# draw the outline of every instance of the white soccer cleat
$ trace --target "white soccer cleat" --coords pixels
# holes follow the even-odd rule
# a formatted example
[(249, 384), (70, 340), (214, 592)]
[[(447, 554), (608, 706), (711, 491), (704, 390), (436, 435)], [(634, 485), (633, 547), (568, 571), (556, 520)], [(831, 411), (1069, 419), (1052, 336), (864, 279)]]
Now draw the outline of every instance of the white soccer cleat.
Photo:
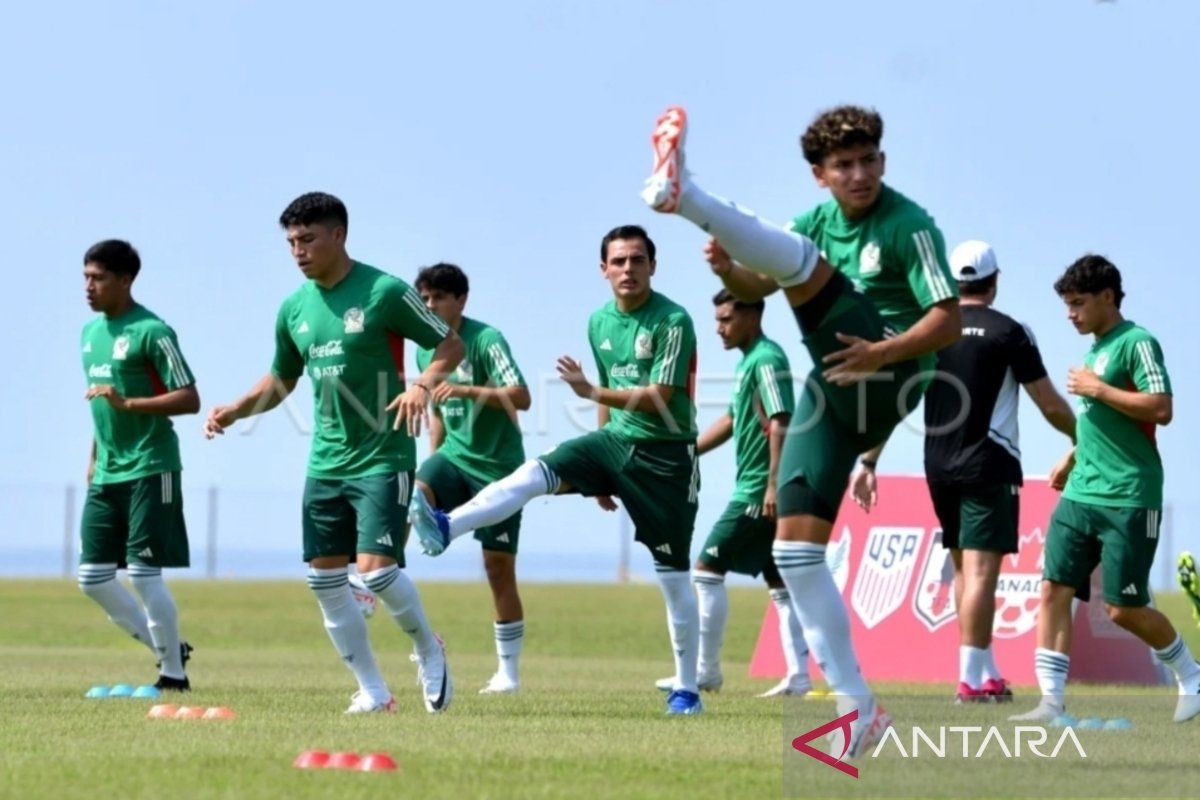
[(497, 671), (479, 691), (478, 693), (482, 695), (497, 694), (513, 694), (519, 692), (519, 683), (511, 680), (506, 676)]
[(808, 678), (799, 676), (795, 678), (785, 678), (773, 687), (756, 696), (763, 698), (769, 698), (783, 696), (793, 696), (802, 697), (808, 694), (812, 689), (811, 681)]
[(1174, 722), (1185, 722), (1200, 714), (1200, 679), (1194, 679), (1186, 684), (1180, 684), (1180, 694), (1174, 716)]
[(893, 724), (892, 716), (871, 696), (865, 706), (859, 708), (859, 717), (849, 725), (850, 743), (846, 746), (844, 728), (838, 728), (827, 736), (830, 746), (830, 754), (837, 758), (856, 758), (864, 754), (881, 740), (886, 732)]
[(672, 691), (676, 688), (677, 682), (676, 676), (670, 676), (658, 680), (654, 683), (657, 690), (668, 693)]
[[(697, 688), (703, 692), (718, 693), (723, 686), (723, 676), (719, 670), (715, 673), (704, 674), (698, 675)], [(678, 680), (676, 675), (656, 680), (655, 685), (656, 689), (662, 692), (669, 693), (678, 688)]]
[(677, 210), (686, 176), (684, 150), (687, 128), (687, 114), (681, 106), (671, 106), (657, 119), (652, 138), (655, 155), (652, 173), (641, 193), (642, 200), (654, 210), (664, 213), (673, 213)]
[(1065, 705), (1053, 702), (1044, 696), (1037, 706), (1029, 712), (1009, 716), (1008, 720), (1014, 722), (1050, 722), (1064, 713)]
[(350, 705), (344, 713), (349, 714), (384, 713), (392, 713), (396, 711), (397, 705), (394, 697), (390, 696), (384, 701), (376, 700), (366, 693), (360, 690), (352, 696)]
[(435, 652), (423, 658), (416, 652), (409, 658), (418, 664), (417, 682), (421, 688), (426, 709), (430, 713), (440, 713), (448, 709), (453, 693), (453, 686), (445, 654), (445, 646), (440, 637), (436, 637), (437, 647)]

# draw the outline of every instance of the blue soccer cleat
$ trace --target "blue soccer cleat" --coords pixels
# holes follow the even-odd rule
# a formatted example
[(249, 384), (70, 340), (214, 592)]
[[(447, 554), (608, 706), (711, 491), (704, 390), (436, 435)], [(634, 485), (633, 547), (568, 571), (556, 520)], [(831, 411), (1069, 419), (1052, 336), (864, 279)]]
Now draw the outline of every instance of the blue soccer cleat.
[(443, 511), (431, 507), (426, 500), (422, 491), (419, 489), (413, 492), (409, 512), (409, 519), (417, 535), (423, 552), (431, 556), (437, 556), (444, 552), (450, 543), (449, 526), (449, 519)]
[(1200, 624), (1200, 575), (1198, 575), (1196, 562), (1194, 556), (1186, 551), (1180, 554), (1177, 564), (1177, 572), (1179, 585), (1192, 604), (1192, 613), (1195, 620)]
[(674, 690), (667, 696), (667, 715), (697, 715), (703, 711), (703, 704), (698, 693), (681, 690)]

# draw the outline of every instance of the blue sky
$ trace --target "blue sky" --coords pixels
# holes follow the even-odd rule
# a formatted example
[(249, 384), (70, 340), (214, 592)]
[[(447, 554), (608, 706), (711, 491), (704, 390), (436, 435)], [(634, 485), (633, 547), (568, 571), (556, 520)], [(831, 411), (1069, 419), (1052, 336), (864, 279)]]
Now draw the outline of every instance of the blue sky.
[[(1184, 0), (1151, 4), (1023, 1), (785, 3), (531, 2), (445, 4), (218, 2), (188, 7), (162, 3), (23, 3), (9, 10), (0, 63), (4, 70), (0, 213), (8, 228), (11, 336), (0, 402), (9, 425), (0, 461), (1, 541), (57, 541), (62, 531), (61, 486), (81, 479), (91, 430), (76, 342), (88, 316), (80, 278), (80, 254), (95, 240), (116, 235), (135, 242), (146, 264), (135, 295), (176, 327), (207, 406), (232, 399), (269, 366), (274, 311), (299, 279), (274, 220), (291, 197), (314, 188), (336, 193), (349, 204), (351, 254), (410, 279), (420, 265), (447, 259), (466, 268), (474, 285), (468, 312), (503, 329), (529, 381), (551, 375), (558, 354), (586, 355), (585, 317), (610, 296), (596, 269), (598, 238), (615, 223), (644, 223), (660, 246), (658, 289), (694, 311), (703, 374), (730, 374), (736, 356), (722, 351), (710, 325), (712, 281), (699, 257), (702, 235), (681, 221), (653, 215), (636, 198), (651, 160), (647, 134), (663, 105), (682, 102), (691, 115), (689, 162), (705, 185), (780, 222), (822, 200), (797, 149), (797, 137), (818, 109), (844, 101), (873, 105), (886, 117), (887, 181), (933, 213), (950, 245), (970, 237), (992, 241), (1002, 265), (1000, 307), (1033, 326), (1056, 384), (1088, 347), (1068, 324), (1050, 284), (1066, 264), (1088, 250), (1107, 254), (1125, 272), (1128, 316), (1152, 328), (1164, 346), (1177, 397), (1175, 422), (1160, 435), (1177, 546), (1200, 546), (1199, 504), (1186, 479), (1198, 435), (1190, 241), (1199, 173), (1191, 142), (1199, 120), (1190, 85), (1200, 66), (1192, 35), (1200, 26), (1200, 5)], [(232, 501), (222, 509), (222, 532), (256, 541), (298, 543), (298, 496), (308, 442), (279, 411), (249, 434), (205, 444), (196, 417), (179, 421), (188, 487), (220, 486)], [(525, 524), (545, 552), (614, 553), (615, 520), (575, 499), (540, 505)], [(527, 450), (535, 454), (576, 431), (565, 414), (566, 389), (546, 388), (527, 417)], [(1044, 474), (1064, 446), (1027, 403), (1022, 412), (1026, 471)], [(719, 514), (731, 487), (731, 451), (706, 458), (698, 537)], [(768, 307), (767, 326), (800, 368), (807, 365), (790, 315), (778, 299)], [(899, 436), (883, 462), (888, 471), (920, 471), (920, 435)], [(725, 387), (702, 389), (702, 425), (719, 413)], [(255, 497), (279, 500), (267, 513)]]

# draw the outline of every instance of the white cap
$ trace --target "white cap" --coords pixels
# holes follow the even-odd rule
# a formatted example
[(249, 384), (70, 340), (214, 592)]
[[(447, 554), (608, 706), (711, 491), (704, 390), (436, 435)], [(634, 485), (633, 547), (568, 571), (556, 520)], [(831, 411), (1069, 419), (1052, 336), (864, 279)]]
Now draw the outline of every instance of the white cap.
[(981, 280), (998, 272), (998, 266), (996, 256), (991, 246), (985, 242), (977, 240), (968, 240), (958, 245), (953, 251), (949, 260), (951, 272), (956, 280), (966, 282)]

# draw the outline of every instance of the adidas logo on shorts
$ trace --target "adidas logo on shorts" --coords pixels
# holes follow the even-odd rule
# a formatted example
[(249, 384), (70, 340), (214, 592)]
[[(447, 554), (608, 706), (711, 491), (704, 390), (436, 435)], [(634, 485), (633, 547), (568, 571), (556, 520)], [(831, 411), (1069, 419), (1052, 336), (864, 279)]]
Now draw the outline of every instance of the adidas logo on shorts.
[(709, 555), (713, 557), (718, 557), (718, 546), (712, 546), (714, 547), (707, 548), (705, 552)]
[(389, 533), (376, 540), (377, 544), (385, 546), (390, 547), (394, 546), (393, 541)]
[(153, 554), (151, 548), (147, 547), (138, 553), (138, 558), (152, 558)]
[(668, 555), (673, 554), (669, 545), (665, 543), (653, 549), (658, 552)]
[(1138, 591), (1135, 584), (1132, 583), (1126, 587), (1122, 591), (1122, 595), (1137, 595)]
[(510, 539), (507, 533), (499, 535), (495, 540), (500, 543), (510, 543)]

